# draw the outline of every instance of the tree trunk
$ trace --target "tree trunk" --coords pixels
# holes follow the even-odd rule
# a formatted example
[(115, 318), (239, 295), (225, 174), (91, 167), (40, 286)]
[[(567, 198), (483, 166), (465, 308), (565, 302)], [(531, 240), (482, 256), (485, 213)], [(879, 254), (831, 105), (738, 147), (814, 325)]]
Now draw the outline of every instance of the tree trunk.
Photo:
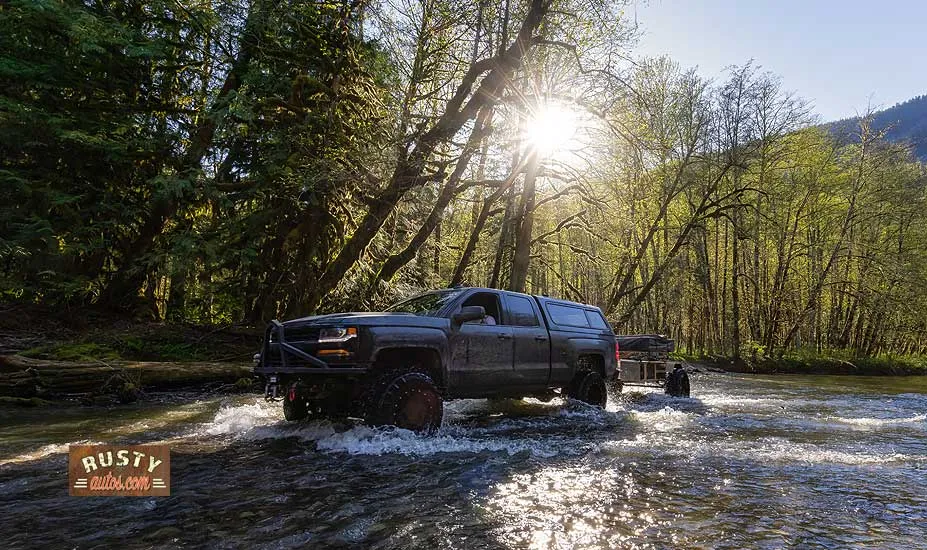
[(528, 162), (523, 191), (514, 222), (516, 228), (515, 239), (515, 244), (509, 284), (509, 289), (516, 292), (525, 292), (529, 265), (534, 219), (534, 213), (536, 198), (536, 182), (539, 165), (538, 152), (531, 152)]
[(734, 214), (732, 228), (732, 238), (731, 243), (732, 249), (731, 298), (731, 336), (732, 354), (734, 358), (739, 358), (741, 346), (740, 319), (740, 254), (739, 232), (738, 229), (740, 217), (740, 212), (738, 208)]
[[(491, 209), (500, 196), (507, 191), (511, 191), (514, 182), (520, 172), (520, 167), (516, 166), (505, 182), (489, 196), (483, 199), (481, 208), (471, 230), (466, 246), (458, 262), (451, 280), (451, 286), (461, 284), (467, 270), (485, 224), (494, 213)], [(498, 264), (493, 271), (493, 281), (489, 284), (493, 289), (498, 267)], [(503, 222), (503, 230), (499, 233), (505, 233), (505, 222)], [(497, 262), (501, 263), (499, 259), (497, 254)]]

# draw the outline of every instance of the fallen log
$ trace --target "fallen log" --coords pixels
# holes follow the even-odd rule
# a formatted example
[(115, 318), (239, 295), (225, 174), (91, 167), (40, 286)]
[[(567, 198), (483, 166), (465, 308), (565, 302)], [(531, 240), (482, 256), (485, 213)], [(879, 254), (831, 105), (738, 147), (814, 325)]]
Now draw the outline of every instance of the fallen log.
[(243, 378), (251, 378), (251, 366), (240, 363), (210, 363), (154, 362), (120, 361), (72, 362), (29, 358), (17, 355), (2, 355), (0, 359), (0, 396), (23, 398), (41, 397), (46, 398), (57, 398), (80, 394), (99, 395), (103, 394), (118, 395), (128, 399), (142, 391), (156, 391), (199, 386), (215, 383), (233, 384)]

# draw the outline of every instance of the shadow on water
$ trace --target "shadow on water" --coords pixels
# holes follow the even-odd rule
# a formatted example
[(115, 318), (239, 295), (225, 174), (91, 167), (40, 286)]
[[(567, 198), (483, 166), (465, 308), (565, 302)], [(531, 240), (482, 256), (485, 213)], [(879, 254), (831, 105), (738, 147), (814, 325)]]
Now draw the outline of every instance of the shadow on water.
[(305, 546), (387, 548), (658, 547), (893, 546), (925, 537), (927, 450), (924, 443), (927, 425), (921, 415), (927, 396), (911, 394), (887, 396), (765, 383), (748, 377), (699, 376), (693, 387), (696, 399), (676, 399), (654, 392), (629, 393), (603, 411), (574, 402), (462, 400), (448, 404), (445, 425), (436, 437), (423, 437), (398, 429), (374, 429), (352, 423), (284, 423), (277, 405), (250, 398), (203, 405), (209, 412), (195, 421), (163, 426), (149, 434), (149, 439), (168, 438), (172, 443), (172, 497), (152, 499), (70, 499), (66, 494), (65, 456), (61, 454), (0, 467), (0, 518), (9, 546), (194, 546), (287, 548)]

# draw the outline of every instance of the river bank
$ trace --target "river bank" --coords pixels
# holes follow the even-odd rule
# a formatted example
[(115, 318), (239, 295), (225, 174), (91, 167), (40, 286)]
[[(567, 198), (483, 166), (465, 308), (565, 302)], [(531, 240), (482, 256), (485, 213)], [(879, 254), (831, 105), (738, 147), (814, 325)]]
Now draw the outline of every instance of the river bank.
[(127, 403), (142, 399), (150, 392), (196, 389), (225, 392), (243, 392), (252, 390), (253, 382), (250, 364), (196, 362), (198, 363), (114, 361), (79, 362), (29, 358), (18, 355), (0, 356), (0, 406), (30, 406), (51, 405), (57, 402), (77, 401), (89, 405), (110, 405), (116, 403)]
[(833, 356), (814, 354), (798, 354), (778, 357), (738, 358), (715, 356), (682, 356), (678, 357), (699, 368), (735, 373), (777, 375), (775, 374), (808, 375), (901, 376), (920, 376), (927, 375), (927, 357), (911, 356), (887, 356), (871, 357)]
[(190, 390), (226, 393), (250, 391), (253, 386), (251, 357), (259, 348), (261, 333), (258, 329), (233, 325), (211, 326), (150, 321), (94, 309), (54, 310), (35, 304), (5, 304), (0, 312), (0, 406), (24, 406), (57, 405), (76, 402), (93, 405), (106, 405), (144, 400), (148, 394), (155, 392)]

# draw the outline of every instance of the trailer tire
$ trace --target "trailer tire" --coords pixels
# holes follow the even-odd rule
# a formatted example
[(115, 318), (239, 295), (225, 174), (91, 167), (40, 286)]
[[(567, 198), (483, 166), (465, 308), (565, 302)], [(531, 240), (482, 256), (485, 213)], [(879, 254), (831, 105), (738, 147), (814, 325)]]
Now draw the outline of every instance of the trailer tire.
[(608, 393), (604, 378), (597, 371), (587, 371), (578, 375), (578, 377), (571, 386), (569, 396), (574, 399), (602, 408), (606, 405)]
[(675, 370), (667, 375), (664, 388), (666, 394), (672, 397), (679, 397), (690, 398), (690, 383), (688, 375), (685, 369), (680, 368)]

